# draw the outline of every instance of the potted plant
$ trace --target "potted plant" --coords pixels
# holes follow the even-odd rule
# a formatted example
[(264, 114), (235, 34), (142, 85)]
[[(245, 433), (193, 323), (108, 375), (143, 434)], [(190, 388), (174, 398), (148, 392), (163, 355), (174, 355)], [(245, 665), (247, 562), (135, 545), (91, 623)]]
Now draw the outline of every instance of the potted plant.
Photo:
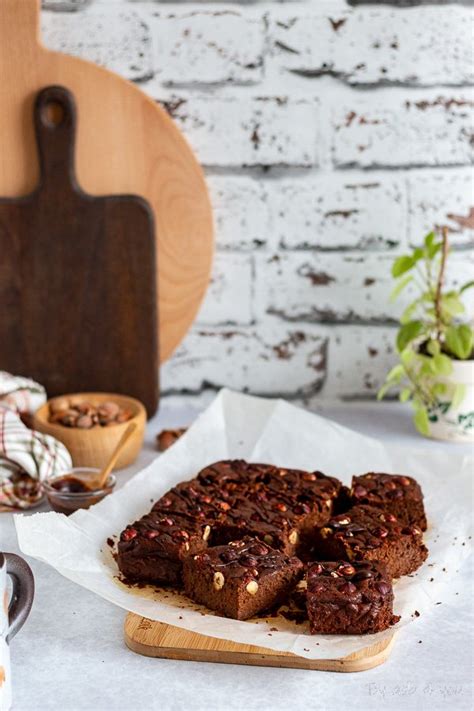
[(390, 297), (393, 302), (409, 284), (416, 288), (416, 297), (405, 309), (401, 317), (396, 342), (400, 362), (391, 369), (378, 393), (378, 399), (382, 399), (387, 392), (394, 388), (398, 390), (400, 402), (412, 401), (414, 409), (414, 424), (423, 435), (445, 440), (470, 442), (474, 440), (474, 335), (473, 322), (467, 315), (462, 299), (464, 293), (474, 285), (474, 281), (469, 281), (457, 289), (445, 289), (445, 271), (449, 253), (448, 230), (444, 228), (440, 239), (433, 231), (425, 236), (423, 246), (415, 248), (411, 254), (400, 256), (393, 263), (392, 274), (396, 282)]

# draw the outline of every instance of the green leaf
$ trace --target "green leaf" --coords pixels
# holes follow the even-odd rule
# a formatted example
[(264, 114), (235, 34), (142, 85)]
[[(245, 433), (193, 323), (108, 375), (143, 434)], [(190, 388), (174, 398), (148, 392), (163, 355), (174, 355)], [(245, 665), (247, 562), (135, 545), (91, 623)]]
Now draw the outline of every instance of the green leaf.
[(408, 401), (411, 396), (413, 390), (409, 387), (407, 387), (402, 389), (399, 395), (399, 398), (400, 402), (404, 402)]
[(399, 382), (405, 373), (403, 365), (397, 364), (390, 370), (386, 377), (386, 381), (391, 383), (395, 383)]
[(455, 316), (460, 314), (464, 312), (465, 308), (458, 295), (456, 292), (451, 292), (446, 294), (441, 297), (441, 307), (444, 312), (449, 316)]
[(413, 420), (416, 427), (419, 432), (424, 435), (428, 436), (430, 432), (430, 428), (428, 414), (426, 408), (422, 406), (418, 406), (415, 412)]
[(404, 350), (408, 344), (417, 338), (424, 330), (424, 325), (422, 321), (418, 320), (412, 320), (402, 325), (398, 332), (396, 342), (398, 351), (400, 352)]
[(394, 383), (390, 382), (385, 382), (379, 389), (377, 393), (377, 400), (382, 400), (387, 392), (394, 386)]
[(424, 243), (425, 247), (429, 248), (433, 244), (436, 237), (435, 232), (431, 230), (424, 238)]
[(407, 348), (400, 352), (400, 359), (402, 363), (405, 368), (409, 367), (415, 358), (416, 357), (414, 352), (411, 348)]
[(440, 244), (442, 243), (436, 243), (427, 248), (427, 253), (429, 260), (433, 260), (436, 255), (440, 250), (442, 245)]
[(474, 280), (468, 282), (461, 287), (459, 291), (460, 294), (469, 289), (473, 287), (474, 287)]
[(403, 312), (400, 318), (400, 324), (404, 324), (411, 320), (420, 302), (419, 298), (417, 300), (408, 305)]
[(431, 339), (430, 339), (427, 345), (427, 350), (430, 355), (434, 356), (440, 353), (440, 345), (439, 341)]
[(446, 329), (445, 338), (445, 344), (447, 349), (454, 355), (461, 360), (468, 359), (472, 353), (474, 342), (474, 334), (470, 326), (465, 324), (455, 326), (451, 326)]
[(393, 277), (396, 278), (402, 275), (408, 271), (414, 266), (415, 262), (414, 258), (409, 255), (402, 255), (395, 260), (392, 266), (391, 272)]
[(466, 386), (463, 384), (457, 384), (454, 388), (452, 397), (451, 402), (451, 406), (454, 410), (459, 407), (463, 401), (466, 393)]
[(413, 279), (412, 275), (407, 275), (399, 280), (395, 286), (392, 290), (390, 294), (390, 300), (391, 302), (395, 301), (398, 296), (403, 290)]
[(444, 383), (438, 382), (433, 385), (431, 389), (432, 395), (436, 398), (441, 395), (443, 395), (447, 393), (448, 387), (446, 383)]
[(415, 263), (422, 259), (425, 255), (424, 254), (424, 250), (421, 248), (416, 248), (413, 252), (412, 257)]
[(439, 353), (433, 356), (433, 361), (436, 369), (436, 373), (440, 375), (449, 375), (452, 371), (453, 368), (451, 359), (444, 354)]

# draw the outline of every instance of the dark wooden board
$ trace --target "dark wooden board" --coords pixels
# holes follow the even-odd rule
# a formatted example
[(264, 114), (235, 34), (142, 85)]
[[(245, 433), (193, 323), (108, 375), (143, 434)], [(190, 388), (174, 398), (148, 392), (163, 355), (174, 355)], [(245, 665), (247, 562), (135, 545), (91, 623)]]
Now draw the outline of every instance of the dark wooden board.
[(39, 91), (34, 104), (34, 120), (41, 174), (38, 188), (26, 197), (0, 199), (0, 369), (32, 377), (44, 385), (50, 396), (68, 392), (91, 391), (116, 392), (136, 397), (144, 403), (149, 415), (155, 412), (158, 401), (158, 362), (154, 222), (152, 210), (144, 199), (135, 195), (91, 196), (82, 191), (76, 180), (74, 168), (74, 143), (76, 128), (76, 109), (72, 94), (61, 86), (51, 86)]

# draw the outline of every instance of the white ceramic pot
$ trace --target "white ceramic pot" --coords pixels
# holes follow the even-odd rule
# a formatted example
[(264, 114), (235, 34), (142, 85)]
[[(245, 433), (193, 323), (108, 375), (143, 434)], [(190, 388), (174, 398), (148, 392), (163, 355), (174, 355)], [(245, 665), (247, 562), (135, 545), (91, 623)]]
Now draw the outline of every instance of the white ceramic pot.
[(452, 361), (453, 367), (452, 373), (447, 377), (443, 378), (443, 382), (454, 385), (461, 385), (464, 390), (464, 396), (457, 406), (453, 407), (448, 398), (441, 400), (438, 405), (429, 411), (430, 425), (430, 437), (437, 439), (465, 443), (474, 442), (474, 360), (467, 361)]

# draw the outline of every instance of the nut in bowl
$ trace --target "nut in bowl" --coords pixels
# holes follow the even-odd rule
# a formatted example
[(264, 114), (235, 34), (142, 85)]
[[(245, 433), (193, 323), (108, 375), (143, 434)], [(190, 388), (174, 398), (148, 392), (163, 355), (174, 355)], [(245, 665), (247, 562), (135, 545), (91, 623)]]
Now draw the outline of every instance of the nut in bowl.
[(69, 451), (75, 467), (101, 467), (105, 466), (129, 424), (133, 422), (137, 427), (117, 461), (115, 469), (121, 469), (130, 465), (136, 458), (143, 443), (146, 421), (146, 412), (142, 403), (135, 399), (124, 395), (87, 392), (60, 396), (51, 399), (36, 411), (33, 418), (33, 428), (43, 433), (51, 435), (63, 443)]

